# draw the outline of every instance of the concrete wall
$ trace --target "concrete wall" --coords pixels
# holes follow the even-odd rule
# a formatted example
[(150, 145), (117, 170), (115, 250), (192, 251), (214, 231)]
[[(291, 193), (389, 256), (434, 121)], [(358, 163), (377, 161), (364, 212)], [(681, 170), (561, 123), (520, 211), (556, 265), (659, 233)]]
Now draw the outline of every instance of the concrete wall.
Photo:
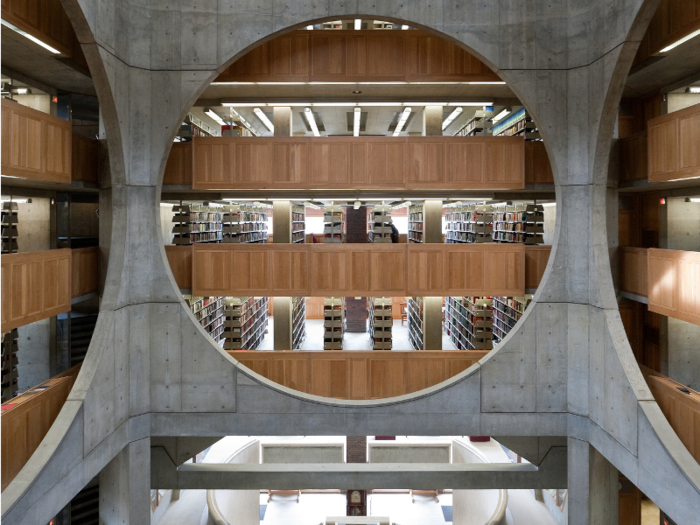
[(173, 245), (173, 237), (172, 228), (173, 226), (172, 219), (174, 215), (173, 209), (171, 205), (161, 204), (160, 207), (160, 237), (164, 245)]
[(554, 236), (556, 229), (556, 223), (557, 209), (556, 204), (553, 206), (544, 206), (544, 226), (543, 245), (554, 245)]
[(668, 114), (700, 103), (700, 94), (687, 94), (683, 93), (681, 94), (673, 93), (667, 95), (667, 106)]
[(31, 203), (22, 204), (18, 204), (18, 223), (17, 227), (18, 231), (18, 252), (29, 252), (50, 249), (50, 216), (51, 210), (50, 199), (46, 198), (33, 198)]
[(296, 443), (266, 443), (262, 444), (261, 463), (345, 463), (345, 445), (341, 443), (320, 444), (318, 443), (310, 444)]
[(368, 448), (368, 463), (451, 463), (451, 443), (394, 443), (370, 442)]
[(668, 377), (700, 392), (700, 326), (669, 317), (667, 320), (668, 324)]
[(51, 378), (50, 369), (50, 319), (44, 319), (18, 328), (18, 391), (23, 392)]
[[(685, 202), (685, 198), (668, 198), (666, 205), (666, 229), (665, 233), (667, 249), (693, 251), (700, 251), (700, 203)], [(663, 236), (665, 232), (659, 232)]]

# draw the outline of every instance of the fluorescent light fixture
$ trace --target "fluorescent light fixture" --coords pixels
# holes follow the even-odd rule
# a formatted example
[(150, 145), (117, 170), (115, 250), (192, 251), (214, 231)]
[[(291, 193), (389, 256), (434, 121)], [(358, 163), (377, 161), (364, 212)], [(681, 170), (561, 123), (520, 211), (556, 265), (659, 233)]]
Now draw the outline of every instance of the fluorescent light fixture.
[(700, 35), (700, 29), (689, 34), (670, 45), (660, 51), (660, 53), (664, 53), (669, 51), (695, 37)]
[(686, 198), (686, 202), (693, 203), (700, 203), (700, 198), (690, 197), (692, 198)]
[(312, 130), (314, 136), (319, 137), (320, 135), (317, 124), (313, 115), (311, 108), (307, 107), (305, 110), (304, 114)]
[(2, 19), (1, 24), (16, 32), (37, 44), (54, 54), (60, 54), (61, 52), (44, 42), (29, 34), (6, 21), (7, 20)]
[(506, 81), (470, 81), (466, 82), (458, 81), (437, 81), (433, 82), (429, 81), (394, 81), (362, 82), (353, 82), (341, 81), (337, 82), (313, 81), (306, 82), (294, 81), (287, 82), (283, 81), (278, 82), (274, 81), (214, 81), (209, 85), (506, 85)]
[(305, 201), (304, 204), (305, 207), (309, 207), (315, 209), (322, 209), (322, 206), (319, 206), (310, 202), (311, 201)]
[(220, 125), (224, 126), (226, 124), (221, 117), (212, 110), (208, 108), (207, 107), (204, 111), (205, 114), (215, 121)]
[(26, 87), (19, 87), (17, 88), (13, 88), (12, 92), (17, 94), (20, 95), (28, 95), (32, 93), (30, 88)]
[(499, 122), (501, 120), (511, 113), (511, 109), (510, 108), (506, 108), (493, 117), (492, 122), (495, 123)]
[(686, 93), (691, 94), (700, 94), (700, 86), (691, 86), (686, 89)]
[(409, 207), (412, 205), (411, 201), (405, 201), (401, 203), (392, 207), (392, 209), (399, 209), (405, 207)]
[(313, 30), (314, 28), (314, 26), (312, 25), (308, 25), (307, 27), (306, 25), (306, 30)]
[(402, 25), (401, 28), (403, 30), (408, 30), (409, 28), (409, 26), (407, 25)]
[(19, 204), (25, 204), (32, 203), (32, 202), (31, 198), (17, 198), (3, 197), (0, 201), (1, 202), (11, 202)]
[(255, 107), (254, 110), (255, 114), (268, 129), (270, 132), (274, 132), (274, 126), (273, 124), (265, 114), (259, 107)]
[(558, 204), (556, 202), (552, 202), (550, 203), (542, 203), (541, 205), (544, 207), (554, 207)]
[(355, 19), (354, 22), (354, 29), (356, 30), (360, 30), (361, 28), (362, 23), (361, 19)]
[(169, 207), (171, 208), (175, 205), (170, 203), (165, 203), (161, 202), (160, 205), (162, 207)]
[(444, 130), (462, 113), (463, 109), (462, 107), (456, 107), (444, 121), (442, 125), (442, 130)]
[(393, 106), (408, 107), (438, 105), (454, 107), (456, 106), (469, 107), (475, 107), (492, 106), (494, 101), (463, 102), (408, 102), (394, 101), (372, 102), (349, 102), (345, 101), (323, 102), (298, 102), (294, 101), (290, 102), (271, 102), (267, 103), (261, 102), (236, 102), (222, 101), (221, 105), (225, 107), (277, 107), (281, 106), (286, 107), (358, 107), (362, 106), (375, 107), (395, 107)]
[(357, 106), (354, 110), (353, 127), (353, 136), (358, 137), (360, 134), (361, 111), (361, 108)]
[(412, 107), (407, 107), (403, 111), (395, 129), (393, 136), (399, 136), (404, 126), (412, 111)]
[(356, 200), (353, 205), (353, 209), (358, 210), (361, 206), (362, 205), (361, 201), (357, 200)]
[(474, 85), (504, 85), (507, 83), (504, 81), (473, 81), (471, 82), (467, 82), (467, 84)]

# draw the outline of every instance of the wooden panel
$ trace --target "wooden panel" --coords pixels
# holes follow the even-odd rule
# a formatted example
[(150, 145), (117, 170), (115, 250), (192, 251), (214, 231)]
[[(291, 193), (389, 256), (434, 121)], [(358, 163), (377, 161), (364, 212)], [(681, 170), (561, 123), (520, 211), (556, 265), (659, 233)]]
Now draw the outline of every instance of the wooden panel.
[(164, 185), (193, 185), (193, 142), (181, 142), (173, 144), (165, 168), (163, 182)]
[(276, 187), (294, 188), (305, 182), (308, 177), (309, 163), (309, 140), (302, 138), (288, 138), (277, 140), (272, 143), (272, 170), (271, 177), (272, 185)]
[(444, 141), (427, 139), (419, 141), (409, 140), (407, 150), (407, 184), (419, 183), (424, 187), (431, 186), (440, 187), (444, 187), (445, 173), (444, 167), (445, 153), (444, 151), (445, 147)]
[[(235, 296), (232, 279), (232, 253), (227, 244), (195, 244), (192, 248), (192, 294), (196, 296)], [(249, 272), (251, 268), (237, 268), (237, 272)]]
[(72, 181), (86, 182), (94, 184), (98, 184), (98, 158), (99, 142), (94, 139), (89, 139), (74, 133), (72, 136), (72, 156), (71, 161)]
[(539, 286), (550, 257), (552, 247), (544, 245), (540, 246), (529, 246), (525, 245), (525, 289), (535, 289)]
[(467, 369), (486, 355), (489, 351), (389, 351), (385, 352), (371, 351), (330, 351), (318, 352), (306, 351), (284, 352), (228, 351), (232, 357), (255, 372), (282, 385), (302, 392), (325, 397), (360, 400), (379, 399), (409, 394), (435, 385)]
[(544, 143), (539, 141), (527, 141), (524, 145), (525, 164), (524, 165), (524, 176), (526, 184), (553, 184), (554, 180), (552, 167)]
[(648, 122), (648, 177), (650, 182), (655, 182), (700, 177), (700, 104), (653, 119)]
[(619, 285), (621, 289), (619, 290), (645, 297), (648, 295), (647, 276), (647, 249), (622, 246), (618, 248), (619, 257), (620, 279)]
[(66, 56), (74, 58), (77, 62), (82, 63), (82, 57), (75, 56), (79, 46), (76, 36), (70, 21), (59, 0), (2, 0), (2, 18), (31, 35), (50, 45)]
[(407, 289), (407, 252), (405, 246), (396, 246), (389, 244), (388, 245), (374, 246), (366, 249), (369, 256), (369, 282), (368, 293), (381, 296), (399, 295)]
[(638, 133), (619, 140), (619, 178), (620, 182), (628, 182), (640, 180), (646, 180), (648, 175), (647, 131)]
[(81, 365), (79, 365), (45, 382), (4, 404), (0, 418), (1, 432), (1, 448), (2, 452), (1, 463), (2, 491), (6, 488), (26, 463), (37, 448), (51, 427), (67, 398), (78, 374)]
[(700, 253), (674, 250), (652, 249), (647, 251), (649, 310), (655, 312), (695, 324), (700, 324)]
[(258, 46), (233, 64), (218, 77), (216, 81), (296, 81), (309, 82), (350, 81), (354, 82), (407, 81), (499, 81), (499, 77), (475, 57), (453, 43), (422, 31), (392, 32), (367, 30), (310, 32), (302, 30), (282, 36)]
[(405, 170), (404, 165), (406, 157), (406, 141), (402, 138), (387, 137), (385, 138), (366, 139), (368, 143), (368, 162), (369, 182), (368, 187), (392, 187), (399, 188), (404, 186), (405, 182)]
[(293, 293), (297, 296), (306, 296), (309, 292), (309, 276), (308, 272), (309, 258), (309, 252), (300, 246), (291, 244), (283, 248), (282, 245), (271, 253), (271, 293), (275, 296), (287, 296)]
[(99, 259), (99, 247), (87, 247), (89, 248), (72, 249), (72, 297), (78, 297), (98, 291)]
[(324, 319), (323, 297), (306, 297), (306, 313), (307, 319)]
[(192, 276), (193, 272), (192, 261), (193, 246), (165, 246), (165, 252), (172, 272), (179, 289), (192, 290)]
[(233, 187), (236, 180), (234, 173), (238, 163), (234, 163), (233, 155), (234, 142), (212, 138), (195, 138), (192, 142), (192, 167), (193, 173), (192, 184), (194, 189), (214, 189), (222, 187)]
[[(350, 154), (351, 144), (345, 139), (337, 140), (333, 138), (326, 139), (318, 138), (310, 143), (309, 183), (312, 185), (327, 186), (330, 184), (334, 187), (339, 186), (345, 186), (349, 185), (350, 162)], [(363, 172), (365, 163), (361, 162)], [(359, 152), (364, 158), (364, 152)]]
[(651, 56), (657, 54), (666, 47), (700, 28), (700, 0), (662, 0), (653, 18), (643, 39), (635, 59), (634, 65), (641, 63)]
[(72, 175), (71, 169), (72, 143), (71, 124), (61, 119), (54, 121), (45, 120), (44, 124), (45, 144), (46, 149), (45, 158), (45, 171), (47, 175), (53, 179), (70, 182)]

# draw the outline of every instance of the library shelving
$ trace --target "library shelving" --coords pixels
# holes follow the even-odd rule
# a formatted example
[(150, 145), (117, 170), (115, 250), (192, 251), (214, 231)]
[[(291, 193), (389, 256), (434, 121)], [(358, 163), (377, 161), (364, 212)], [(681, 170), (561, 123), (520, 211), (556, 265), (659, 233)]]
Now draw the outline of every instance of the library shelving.
[(15, 396), (18, 390), (18, 359), (17, 355), (18, 349), (18, 333), (17, 329), (13, 329), (2, 335), (1, 344), (1, 357), (0, 361), (1, 375), (1, 392), (2, 402), (6, 402)]
[(544, 209), (542, 205), (520, 203), (509, 205), (495, 205), (493, 216), (493, 230), (492, 237), (495, 242), (508, 243), (523, 243), (529, 245), (543, 244), (544, 222)]
[(409, 339), (413, 348), (416, 350), (424, 350), (423, 309), (423, 301), (421, 297), (409, 297), (407, 303), (407, 319), (408, 323)]
[(306, 238), (305, 226), (306, 218), (306, 208), (302, 205), (293, 205), (292, 210), (292, 243), (306, 243)]
[(345, 214), (342, 206), (338, 205), (326, 205), (324, 208), (324, 243), (340, 243), (344, 242), (345, 232)]
[(306, 297), (292, 297), (292, 349), (296, 350), (300, 348), (302, 343), (306, 336)]
[(185, 295), (185, 299), (195, 317), (211, 337), (218, 343), (220, 343), (224, 329), (224, 297), (201, 297)]
[(391, 237), (392, 231), (391, 225), (392, 223), (391, 213), (392, 207), (388, 205), (376, 205), (370, 209), (369, 214), (368, 226), (369, 226), (368, 238), (370, 243), (391, 243), (392, 241)]
[(408, 215), (408, 242), (419, 243), (423, 243), (424, 223), (424, 209), (423, 205), (413, 205), (409, 206)]
[(268, 237), (268, 208), (261, 206), (250, 204), (233, 204), (224, 206), (222, 222), (223, 242), (228, 243), (267, 243)]
[(182, 124), (178, 133), (178, 137), (180, 137), (181, 141), (191, 141), (193, 137), (215, 137), (221, 135), (218, 131), (194, 115), (189, 113)]
[(528, 141), (538, 141), (542, 140), (535, 122), (529, 115), (524, 107), (505, 119), (501, 122), (493, 126), (492, 131), (494, 136), (523, 136)]
[(494, 342), (499, 343), (517, 323), (529, 305), (533, 296), (528, 294), (528, 295), (517, 297), (504, 297), (498, 296), (493, 298), (494, 322), (493, 326)]
[(342, 349), (344, 331), (346, 322), (345, 313), (345, 299), (342, 297), (329, 297), (324, 299), (324, 350), (338, 350)]
[(17, 236), (18, 238), (18, 206), (16, 202), (9, 201), (2, 203), (1, 218), (2, 240), (2, 253), (5, 254), (16, 253), (18, 250)]
[(256, 350), (260, 345), (267, 331), (268, 323), (268, 297), (225, 297), (223, 303), (223, 313), (224, 317), (223, 328), (223, 348), (227, 350)]
[(392, 302), (392, 298), (369, 298), (369, 334), (373, 341), (373, 350), (392, 350), (392, 329), (393, 325)]
[(174, 214), (171, 221), (176, 224), (172, 227), (173, 239), (173, 244), (178, 245), (188, 245), (196, 243), (217, 243), (223, 241), (222, 222), (222, 209), (218, 207), (192, 204), (180, 204), (173, 207)]
[(493, 113), (482, 110), (477, 110), (474, 116), (470, 119), (467, 122), (458, 132), (453, 135), (458, 136), (474, 136), (486, 134), (489, 130), (489, 125), (487, 117)]
[(447, 297), (445, 317), (446, 331), (456, 348), (460, 350), (489, 350), (493, 348), (493, 299), (485, 297)]
[(445, 243), (475, 243), (492, 242), (493, 220), (493, 208), (491, 205), (479, 204), (472, 204), (452, 207), (448, 207), (445, 215), (446, 227)]

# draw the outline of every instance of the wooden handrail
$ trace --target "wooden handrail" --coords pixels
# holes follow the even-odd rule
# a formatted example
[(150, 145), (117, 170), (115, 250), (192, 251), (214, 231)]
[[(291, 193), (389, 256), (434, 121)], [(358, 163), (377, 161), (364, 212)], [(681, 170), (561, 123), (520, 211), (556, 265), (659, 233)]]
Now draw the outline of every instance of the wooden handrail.
[(3, 491), (15, 477), (26, 463), (39, 445), (55, 420), (64, 404), (77, 377), (81, 364), (76, 366), (48, 380), (3, 404), (0, 415), (1, 437), (1, 483)]
[(287, 351), (277, 352), (255, 351), (227, 351), (232, 357), (255, 372), (283, 386), (305, 393), (327, 397), (358, 400), (380, 399), (413, 393), (438, 384), (462, 372), (483, 358), (489, 351), (393, 351)]

